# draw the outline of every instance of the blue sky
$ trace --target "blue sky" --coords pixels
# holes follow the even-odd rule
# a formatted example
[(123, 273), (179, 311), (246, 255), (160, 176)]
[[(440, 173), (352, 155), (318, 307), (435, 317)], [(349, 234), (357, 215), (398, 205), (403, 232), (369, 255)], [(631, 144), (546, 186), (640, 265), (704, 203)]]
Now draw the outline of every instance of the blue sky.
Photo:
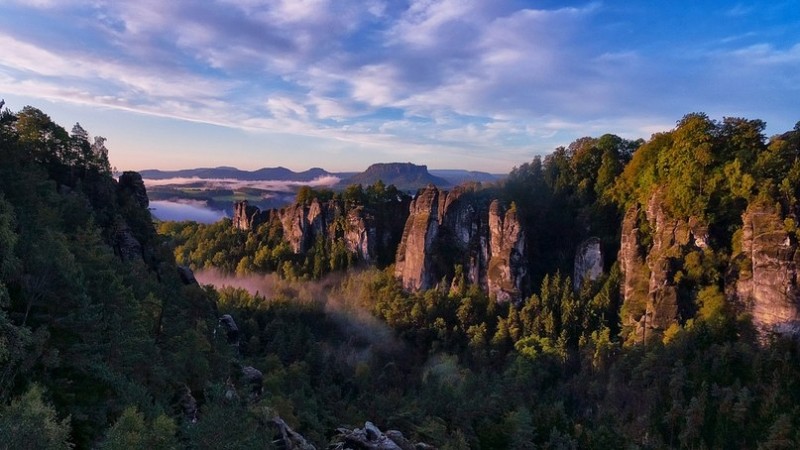
[(14, 111), (28, 104), (39, 107), (68, 129), (78, 121), (91, 133), (106, 136), (112, 162), (118, 169), (177, 168), (226, 165), (249, 169), (282, 165), (298, 171), (317, 166), (334, 171), (362, 170), (374, 162), (409, 161), (435, 168), (462, 168), (500, 173), (582, 136), (614, 133), (627, 138), (648, 138), (653, 132), (671, 129), (684, 114), (701, 110), (716, 119), (733, 116), (764, 119), (770, 135), (791, 129), (800, 118), (800, 4), (796, 1), (608, 1), (600, 2), (425, 0), (135, 0), (0, 0), (0, 95)]

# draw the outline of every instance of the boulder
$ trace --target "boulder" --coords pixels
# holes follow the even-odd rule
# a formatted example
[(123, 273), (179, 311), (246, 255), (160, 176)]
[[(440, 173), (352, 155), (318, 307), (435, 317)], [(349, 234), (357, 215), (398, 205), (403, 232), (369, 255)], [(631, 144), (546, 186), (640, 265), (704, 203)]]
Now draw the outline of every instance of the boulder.
[(290, 428), (280, 416), (276, 416), (271, 419), (269, 423), (275, 428), (278, 433), (278, 439), (275, 443), (282, 443), (282, 448), (294, 450), (316, 450), (316, 448), (311, 444), (301, 435)]
[(328, 448), (334, 450), (415, 450), (420, 448), (429, 449), (435, 448), (423, 443), (413, 443), (404, 437), (402, 433), (396, 430), (390, 430), (384, 433), (376, 426), (371, 422), (367, 421), (363, 428), (341, 428), (337, 429), (337, 433), (333, 438)]
[(227, 341), (230, 345), (238, 347), (239, 343), (239, 329), (231, 315), (225, 314), (218, 319), (218, 324), (224, 327), (226, 332)]
[(243, 385), (250, 388), (250, 394), (252, 398), (256, 398), (260, 397), (263, 391), (263, 373), (259, 370), (251, 366), (244, 366), (241, 372)]

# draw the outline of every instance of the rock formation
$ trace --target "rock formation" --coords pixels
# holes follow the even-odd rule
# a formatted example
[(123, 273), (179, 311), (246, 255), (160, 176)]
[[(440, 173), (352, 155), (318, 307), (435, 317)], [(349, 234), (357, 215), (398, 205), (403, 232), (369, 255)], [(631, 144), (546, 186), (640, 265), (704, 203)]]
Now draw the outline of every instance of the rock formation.
[(371, 422), (367, 420), (363, 428), (353, 428), (355, 429), (341, 428), (336, 429), (338, 434), (332, 439), (328, 448), (336, 450), (421, 450), (434, 449), (434, 447), (424, 443), (413, 443), (404, 437), (402, 433), (396, 430), (389, 430), (384, 433), (376, 426)]
[(574, 263), (573, 286), (575, 291), (579, 291), (584, 280), (595, 281), (603, 274), (603, 258), (600, 239), (596, 237), (591, 237), (580, 244), (577, 249)]
[(228, 344), (235, 347), (239, 347), (239, 330), (237, 325), (231, 315), (225, 314), (218, 319), (218, 325), (224, 327)]
[(148, 208), (149, 204), (149, 200), (142, 177), (138, 172), (130, 171), (125, 171), (120, 177), (118, 183), (118, 191), (132, 195), (139, 205), (143, 208)]
[(442, 279), (454, 281), (455, 267), (460, 265), (465, 283), (479, 286), (501, 301), (519, 301), (525, 293), (527, 280), (526, 239), (514, 207), (508, 208), (485, 193), (458, 186), (448, 193), (430, 185), (420, 191), (412, 201), (402, 197), (389, 201), (377, 208), (348, 204), (340, 200), (321, 202), (315, 199), (308, 204), (295, 204), (282, 209), (263, 212), (241, 201), (234, 206), (233, 226), (241, 230), (255, 230), (264, 222), (279, 228), (284, 239), (296, 254), (306, 253), (320, 238), (332, 243), (340, 239), (348, 252), (366, 264), (395, 264), (395, 273), (406, 290), (416, 291), (434, 288)]
[(523, 284), (527, 271), (527, 263), (524, 258), (525, 250), (525, 236), (517, 216), (515, 208), (505, 210), (498, 200), (493, 200), (490, 206), (489, 213), (490, 260), (488, 265), (487, 284), (489, 293), (497, 295), (497, 301), (520, 301), (523, 291)]
[(113, 238), (113, 247), (116, 254), (124, 261), (132, 261), (136, 259), (141, 259), (143, 255), (143, 248), (141, 244), (134, 235), (129, 225), (122, 218), (118, 218), (114, 227)]
[(260, 224), (264, 222), (266, 218), (257, 207), (249, 205), (248, 200), (234, 203), (233, 226), (236, 228), (242, 230), (255, 230)]
[(312, 247), (318, 238), (331, 242), (340, 239), (344, 242), (345, 248), (359, 260), (369, 264), (382, 260), (385, 264), (392, 261), (384, 255), (394, 256), (394, 247), (400, 239), (401, 227), (407, 213), (407, 201), (403, 196), (382, 206), (382, 211), (375, 211), (361, 205), (345, 205), (345, 202), (338, 200), (323, 202), (313, 199), (308, 205), (294, 204), (284, 208), (262, 211), (244, 201), (234, 204), (233, 226), (241, 230), (254, 230), (264, 223), (274, 223), (281, 228), (284, 240), (289, 244), (294, 253), (305, 253)]
[(303, 436), (291, 429), (281, 417), (276, 416), (271, 419), (269, 423), (274, 427), (278, 434), (278, 439), (274, 443), (281, 443), (285, 449), (296, 450), (316, 450), (316, 448), (306, 440)]
[(243, 387), (249, 388), (249, 392), (250, 400), (257, 400), (261, 395), (263, 391), (263, 373), (259, 370), (251, 366), (243, 366), (241, 372)]
[(649, 200), (645, 213), (651, 244), (645, 245), (646, 240), (640, 228), (640, 210), (638, 206), (631, 207), (626, 213), (623, 223), (619, 259), (623, 277), (621, 289), (623, 297), (622, 326), (631, 327), (636, 340), (643, 340), (659, 334), (674, 323), (680, 323), (691, 317), (688, 310), (691, 306), (679, 301), (677, 285), (674, 279), (678, 262), (690, 251), (708, 247), (708, 228), (693, 217), (687, 219), (671, 217), (665, 208), (660, 191), (656, 191)]
[(401, 241), (397, 251), (395, 266), (396, 276), (400, 278), (405, 289), (416, 291), (432, 287), (435, 282), (432, 265), (433, 246), (437, 239), (439, 228), (438, 212), (440, 191), (434, 185), (430, 185), (425, 189), (420, 191), (409, 207), (409, 215), (406, 221)]
[(191, 390), (188, 386), (184, 384), (180, 398), (179, 403), (184, 414), (186, 420), (192, 423), (196, 423), (198, 419), (198, 413), (199, 409), (195, 397), (192, 395)]
[(461, 265), (466, 282), (479, 286), (497, 297), (498, 301), (517, 301), (522, 297), (527, 269), (525, 258), (525, 236), (517, 217), (515, 208), (505, 209), (499, 201), (490, 199), (478, 193), (459, 187), (450, 192), (440, 190), (432, 184), (419, 192), (409, 208), (409, 214), (397, 252), (395, 272), (405, 289), (414, 291), (432, 288), (442, 279), (452, 278), (455, 265)]
[(797, 241), (785, 228), (784, 219), (778, 209), (772, 205), (751, 205), (742, 216), (741, 251), (738, 255), (734, 255), (731, 270), (736, 272), (733, 293), (742, 309), (752, 315), (753, 324), (763, 333), (776, 332), (783, 334), (800, 334), (800, 289), (798, 285), (798, 264), (800, 260)]

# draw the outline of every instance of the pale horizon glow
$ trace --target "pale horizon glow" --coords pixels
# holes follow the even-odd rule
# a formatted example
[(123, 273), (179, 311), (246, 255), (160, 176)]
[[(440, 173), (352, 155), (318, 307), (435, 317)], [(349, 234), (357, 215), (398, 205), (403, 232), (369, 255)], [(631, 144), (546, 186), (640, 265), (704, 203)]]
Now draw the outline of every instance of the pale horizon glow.
[(112, 164), (119, 170), (164, 169), (231, 166), (246, 170), (283, 166), (299, 172), (317, 166), (332, 172), (359, 172), (373, 163), (409, 161), (436, 169), (462, 169), (501, 173), (581, 137), (613, 133), (632, 140), (670, 129), (685, 113), (705, 112), (714, 120), (729, 116), (765, 119), (768, 135), (789, 131), (800, 118), (800, 10), (795, 0), (751, 3), (716, 0), (698, 2), (510, 0), (506, 2), (446, 0), (210, 0), (206, 1), (10, 0), (0, 2), (0, 94), (14, 112), (28, 104), (40, 108), (68, 130), (77, 121), (93, 135), (106, 136)]

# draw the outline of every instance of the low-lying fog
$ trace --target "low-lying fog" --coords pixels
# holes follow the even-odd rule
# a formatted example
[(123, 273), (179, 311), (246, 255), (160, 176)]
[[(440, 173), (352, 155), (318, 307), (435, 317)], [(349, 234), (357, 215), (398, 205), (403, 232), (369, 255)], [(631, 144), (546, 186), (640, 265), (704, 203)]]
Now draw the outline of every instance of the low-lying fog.
[[(330, 318), (340, 327), (344, 334), (358, 337), (375, 347), (384, 351), (390, 351), (398, 349), (399, 342), (390, 328), (358, 304), (358, 298), (364, 297), (354, 290), (363, 289), (364, 283), (347, 283), (347, 277), (358, 277), (359, 273), (354, 271), (346, 274), (331, 274), (318, 281), (305, 281), (299, 282), (282, 280), (275, 274), (240, 276), (225, 275), (215, 270), (199, 270), (194, 275), (201, 285), (209, 284), (219, 289), (227, 286), (244, 289), (253, 295), (261, 296), (268, 300), (275, 299), (287, 299), (303, 303), (311, 303), (321, 305)], [(347, 297), (343, 294), (341, 287), (346, 282), (349, 286)]]
[(229, 215), (226, 212), (208, 207), (205, 202), (177, 201), (169, 201), (159, 200), (150, 202), (150, 208), (153, 215), (158, 219), (164, 221), (184, 221), (188, 220), (203, 223), (213, 223)]
[(145, 187), (194, 185), (195, 186), (202, 185), (204, 189), (223, 189), (236, 190), (246, 188), (254, 188), (268, 191), (283, 192), (294, 192), (299, 186), (328, 187), (333, 186), (339, 182), (341, 178), (334, 176), (323, 176), (310, 181), (266, 180), (245, 180), (230, 178), (218, 178), (180, 177), (164, 179), (144, 179)]

